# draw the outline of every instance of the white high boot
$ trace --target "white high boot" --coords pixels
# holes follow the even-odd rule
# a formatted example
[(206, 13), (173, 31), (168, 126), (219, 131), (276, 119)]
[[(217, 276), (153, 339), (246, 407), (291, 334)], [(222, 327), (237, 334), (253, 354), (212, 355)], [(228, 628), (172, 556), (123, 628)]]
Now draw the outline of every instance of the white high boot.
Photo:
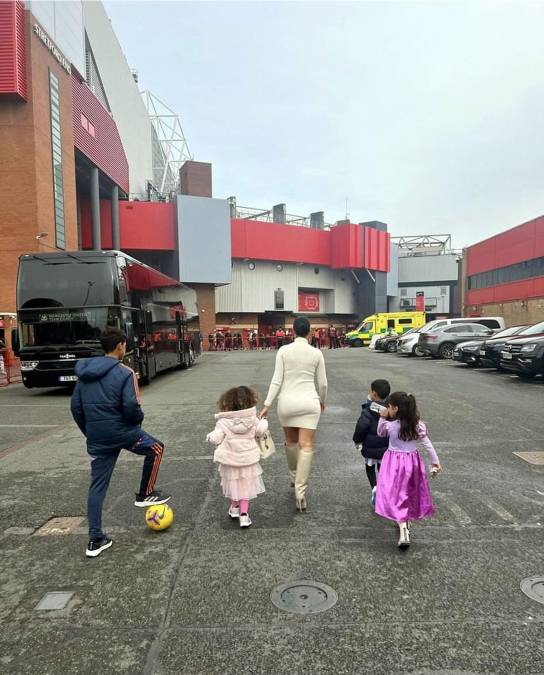
[(305, 511), (307, 507), (306, 498), (305, 496), (308, 485), (308, 481), (310, 473), (313, 455), (312, 451), (307, 451), (301, 450), (299, 454), (298, 462), (295, 479), (295, 497), (297, 509), (300, 511)]
[(291, 487), (295, 487), (295, 479), (300, 448), (299, 443), (291, 444), (285, 443), (285, 452), (288, 466), (290, 474), (291, 483)]

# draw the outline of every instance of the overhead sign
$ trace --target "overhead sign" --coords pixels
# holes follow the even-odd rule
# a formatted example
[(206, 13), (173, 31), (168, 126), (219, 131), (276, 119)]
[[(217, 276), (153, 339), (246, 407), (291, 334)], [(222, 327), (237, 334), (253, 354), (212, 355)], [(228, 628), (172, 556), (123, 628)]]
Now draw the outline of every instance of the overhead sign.
[(320, 312), (320, 298), (319, 293), (315, 293), (299, 292), (299, 303), (299, 312)]
[(60, 51), (47, 34), (38, 23), (35, 23), (33, 27), (33, 31), (38, 37), (44, 45), (51, 53), (68, 74), (71, 74), (71, 63)]

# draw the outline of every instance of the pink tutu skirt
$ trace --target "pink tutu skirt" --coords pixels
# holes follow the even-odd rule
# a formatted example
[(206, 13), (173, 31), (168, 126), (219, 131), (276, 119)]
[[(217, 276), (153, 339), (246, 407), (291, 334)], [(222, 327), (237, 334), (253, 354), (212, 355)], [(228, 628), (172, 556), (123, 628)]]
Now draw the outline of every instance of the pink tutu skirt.
[(221, 479), (221, 485), (224, 496), (232, 500), (238, 501), (241, 499), (254, 499), (260, 494), (265, 492), (265, 487), (262, 478), (262, 469), (259, 462), (251, 465), (242, 467), (237, 467), (219, 463), (218, 469)]
[(425, 466), (423, 461), (417, 450), (406, 452), (387, 450), (384, 455), (378, 475), (375, 510), (378, 515), (399, 522), (422, 519), (432, 516), (435, 510), (433, 504)]

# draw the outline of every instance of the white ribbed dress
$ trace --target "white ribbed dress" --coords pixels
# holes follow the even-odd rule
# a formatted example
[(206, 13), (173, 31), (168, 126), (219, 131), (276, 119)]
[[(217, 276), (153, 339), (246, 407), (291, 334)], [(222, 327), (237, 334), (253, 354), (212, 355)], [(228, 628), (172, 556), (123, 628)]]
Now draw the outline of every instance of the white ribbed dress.
[(276, 359), (275, 369), (264, 405), (270, 407), (278, 395), (278, 407), (277, 411), (280, 424), (284, 427), (293, 427), (311, 429), (317, 428), (321, 412), (321, 404), (325, 404), (327, 393), (327, 379), (323, 355), (320, 350), (309, 345), (307, 339), (298, 337), (294, 342), (279, 349)]

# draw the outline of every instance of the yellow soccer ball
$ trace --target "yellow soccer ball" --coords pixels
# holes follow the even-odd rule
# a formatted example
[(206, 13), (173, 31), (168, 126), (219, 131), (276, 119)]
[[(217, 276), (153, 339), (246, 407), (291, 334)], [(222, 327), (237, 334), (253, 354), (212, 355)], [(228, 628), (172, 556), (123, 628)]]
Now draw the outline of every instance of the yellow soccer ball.
[(167, 529), (173, 523), (174, 515), (172, 508), (166, 504), (159, 505), (154, 505), (147, 508), (145, 514), (146, 523), (150, 529), (158, 531)]

